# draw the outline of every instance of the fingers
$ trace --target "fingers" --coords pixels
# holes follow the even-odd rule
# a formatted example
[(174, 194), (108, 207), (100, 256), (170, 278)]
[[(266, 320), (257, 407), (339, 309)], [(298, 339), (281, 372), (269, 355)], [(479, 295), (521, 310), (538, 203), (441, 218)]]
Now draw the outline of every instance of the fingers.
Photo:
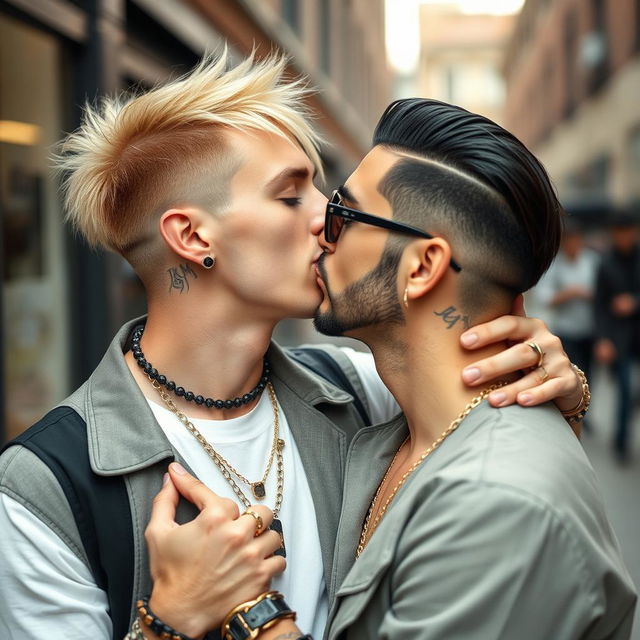
[(155, 528), (162, 528), (166, 526), (175, 524), (175, 517), (176, 509), (179, 499), (179, 494), (172, 481), (169, 474), (164, 474), (163, 486), (154, 499), (151, 514), (149, 525)]
[(565, 376), (550, 378), (542, 383), (540, 370), (536, 369), (520, 379), (491, 393), (489, 397), (489, 403), (495, 407), (502, 407), (517, 403), (523, 406), (534, 406), (548, 402), (572, 389), (572, 385)]
[(260, 517), (262, 524), (260, 532), (266, 531), (270, 526), (273, 520), (273, 512), (267, 507), (263, 505), (251, 505), (244, 513), (239, 515), (238, 524), (242, 529), (246, 531), (248, 535), (253, 536), (258, 530), (258, 519), (254, 516), (246, 512), (252, 512)]
[(257, 547), (259, 549), (260, 557), (264, 558), (268, 558), (274, 554), (282, 545), (280, 534), (274, 531), (266, 531), (255, 539), (254, 543)]
[(173, 463), (169, 465), (169, 471), (171, 479), (176, 488), (182, 496), (197, 506), (200, 511), (207, 509), (218, 511), (225, 516), (231, 519), (236, 519), (240, 513), (237, 506), (233, 501), (220, 497), (212, 491), (196, 478), (188, 473), (179, 463)]
[(548, 333), (543, 322), (538, 319), (511, 315), (501, 317), (473, 327), (462, 334), (460, 338), (462, 346), (468, 349), (476, 349), (491, 344), (508, 340), (513, 342), (532, 339), (532, 337), (542, 330)]
[(286, 560), (280, 556), (271, 556), (264, 561), (264, 569), (266, 573), (272, 577), (282, 574), (286, 568)]
[[(463, 370), (462, 375), (464, 382), (469, 385), (474, 386), (536, 365), (538, 361), (538, 355), (525, 343), (519, 343), (497, 354), (474, 363)], [(545, 354), (544, 365), (551, 376), (548, 366), (549, 360)]]

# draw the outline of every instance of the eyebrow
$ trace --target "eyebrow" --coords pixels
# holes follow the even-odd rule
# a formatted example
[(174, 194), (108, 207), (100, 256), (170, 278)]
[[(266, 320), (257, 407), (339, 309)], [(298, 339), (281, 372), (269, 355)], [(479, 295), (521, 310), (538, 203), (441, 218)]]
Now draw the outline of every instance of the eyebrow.
[[(278, 186), (282, 183), (292, 179), (303, 180), (309, 178), (309, 170), (305, 167), (290, 167), (285, 169), (272, 178), (266, 185), (266, 188), (269, 189)], [(314, 177), (315, 179), (315, 172)]]
[(359, 205), (359, 203), (349, 188), (344, 185), (340, 185), (337, 190), (341, 197), (345, 200), (355, 205)]

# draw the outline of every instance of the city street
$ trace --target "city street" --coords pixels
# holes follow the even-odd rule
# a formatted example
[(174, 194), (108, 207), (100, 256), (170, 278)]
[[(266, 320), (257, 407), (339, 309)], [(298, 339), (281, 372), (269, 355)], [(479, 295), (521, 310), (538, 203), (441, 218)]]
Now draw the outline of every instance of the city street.
[[(583, 434), (582, 442), (600, 480), (607, 509), (622, 549), (623, 555), (636, 586), (640, 585), (640, 439), (638, 432), (640, 421), (640, 415), (637, 404), (633, 425), (635, 427), (634, 452), (631, 462), (624, 466), (619, 465), (612, 455), (610, 443), (614, 425), (612, 417), (615, 413), (615, 391), (612, 380), (604, 370), (598, 370), (594, 375), (591, 382), (593, 393), (591, 417), (592, 431)], [(636, 611), (636, 622), (631, 640), (640, 640), (640, 617)]]

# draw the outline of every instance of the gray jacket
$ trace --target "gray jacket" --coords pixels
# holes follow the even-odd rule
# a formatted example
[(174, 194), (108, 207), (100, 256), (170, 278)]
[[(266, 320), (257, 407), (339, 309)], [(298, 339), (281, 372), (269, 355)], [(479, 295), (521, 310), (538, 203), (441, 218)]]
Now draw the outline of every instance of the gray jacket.
[[(86, 423), (91, 471), (101, 477), (123, 477), (131, 511), (134, 549), (134, 567), (130, 622), (133, 618), (135, 598), (150, 593), (151, 583), (144, 534), (150, 515), (152, 500), (161, 487), (162, 478), (170, 459), (176, 459), (186, 466), (185, 462), (171, 446), (125, 363), (123, 355), (130, 332), (140, 319), (126, 324), (116, 335), (103, 359), (86, 383), (59, 405), (69, 408)], [(277, 345), (272, 344), (268, 352), (272, 372), (271, 379), (299, 450), (314, 501), (327, 587), (331, 589), (331, 569), (342, 494), (344, 464), (348, 445), (353, 434), (361, 424), (350, 395), (295, 363)], [(86, 565), (90, 566), (71, 508), (55, 476), (39, 457), (20, 444), (8, 448), (0, 457), (0, 491), (14, 498), (50, 527)], [(337, 349), (326, 347), (341, 366), (356, 390), (361, 390), (359, 379), (348, 358)], [(177, 511), (177, 522), (187, 522), (195, 516), (195, 507), (182, 500)], [(57, 430), (60, 425), (54, 422), (44, 428)]]
[(551, 640), (629, 638), (636, 595), (605, 512), (595, 475), (577, 439), (554, 407), (491, 409), (486, 403), (479, 406), (424, 464), (416, 470), (399, 492), (361, 556), (355, 559), (360, 529), (374, 491), (392, 457), (407, 434), (405, 421), (362, 429), (354, 438), (348, 455), (344, 499), (335, 555), (332, 585), (340, 585), (328, 620), (328, 639), (368, 640), (372, 638), (441, 640), (472, 639)]

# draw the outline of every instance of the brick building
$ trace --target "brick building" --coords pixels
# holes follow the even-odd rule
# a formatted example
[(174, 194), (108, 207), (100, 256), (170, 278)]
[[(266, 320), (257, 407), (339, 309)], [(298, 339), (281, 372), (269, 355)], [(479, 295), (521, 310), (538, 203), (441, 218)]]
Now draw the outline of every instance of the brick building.
[(515, 15), (464, 14), (455, 4), (433, 5), (424, 4), (420, 8), (421, 53), (418, 74), (418, 91), (421, 96), (434, 98), (453, 103), (502, 123), (505, 92), (502, 70), (504, 54), (514, 25)]
[(329, 185), (345, 178), (368, 147), (373, 125), (390, 98), (390, 80), (385, 57), (383, 0), (0, 0), (0, 275), (0, 441), (29, 425), (88, 376), (99, 360), (115, 329), (125, 320), (145, 311), (140, 284), (125, 262), (115, 255), (93, 252), (64, 228), (56, 182), (48, 166), (51, 145), (79, 124), (79, 106), (87, 99), (134, 86), (145, 87), (187, 71), (205, 53), (227, 42), (233, 55), (244, 56), (256, 45), (259, 56), (278, 48), (291, 54), (290, 72), (305, 75), (320, 91), (308, 101), (327, 143), (323, 151)]
[(630, 203), (640, 198), (640, 0), (528, 0), (522, 10), (505, 57), (505, 72), (507, 87), (505, 114), (506, 126), (517, 134), (542, 159), (556, 183), (562, 199), (577, 211), (586, 211), (601, 202), (606, 208)]

